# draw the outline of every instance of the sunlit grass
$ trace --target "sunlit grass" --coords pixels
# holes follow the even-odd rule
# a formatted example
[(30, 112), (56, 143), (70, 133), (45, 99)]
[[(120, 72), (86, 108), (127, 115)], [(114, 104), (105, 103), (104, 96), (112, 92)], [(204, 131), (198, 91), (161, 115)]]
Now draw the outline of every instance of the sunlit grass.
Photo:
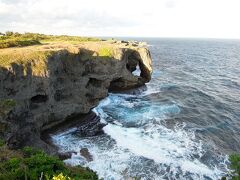
[(0, 49), (12, 47), (21, 47), (35, 45), (41, 44), (49, 42), (67, 42), (72, 44), (76, 44), (81, 42), (96, 41), (100, 41), (100, 39), (98, 38), (82, 37), (78, 36), (56, 35), (47, 35), (36, 33), (25, 33), (23, 34), (10, 32), (6, 32), (5, 34), (0, 36)]
[(98, 53), (99, 56), (102, 57), (113, 57), (113, 50), (111, 48), (103, 47), (105, 48), (101, 48)]

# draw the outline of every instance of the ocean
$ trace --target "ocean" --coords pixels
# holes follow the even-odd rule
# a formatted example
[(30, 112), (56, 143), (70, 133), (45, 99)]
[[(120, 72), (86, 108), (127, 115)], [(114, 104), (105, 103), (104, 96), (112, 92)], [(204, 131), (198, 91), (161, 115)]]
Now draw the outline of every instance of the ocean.
[(228, 172), (228, 154), (240, 152), (240, 41), (234, 40), (196, 39), (145, 39), (138, 39), (147, 42), (153, 59), (153, 72), (152, 79), (145, 87), (126, 93), (110, 94), (93, 110), (100, 116), (102, 121), (109, 124), (103, 128), (105, 134), (94, 137), (83, 138), (76, 134), (74, 128), (52, 136), (53, 141), (63, 151), (72, 150), (78, 152), (82, 148), (88, 148), (93, 157), (93, 161), (87, 162), (79, 153), (64, 162), (77, 165), (87, 166), (97, 172), (100, 178), (115, 180), (136, 177), (142, 179), (219, 179)]

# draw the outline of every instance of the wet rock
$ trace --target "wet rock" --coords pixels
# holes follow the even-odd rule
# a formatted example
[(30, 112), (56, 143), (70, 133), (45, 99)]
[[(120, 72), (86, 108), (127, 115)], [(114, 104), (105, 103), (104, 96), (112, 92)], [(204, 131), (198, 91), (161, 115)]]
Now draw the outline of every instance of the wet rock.
[(102, 129), (102, 128), (107, 125), (100, 122), (100, 117), (98, 116), (94, 113), (90, 115), (92, 116), (90, 117), (89, 117), (88, 121), (87, 121), (83, 124), (82, 124), (79, 126), (78, 127), (76, 132), (75, 132), (76, 134), (81, 136), (84, 137), (89, 137), (99, 135), (104, 133)]
[(58, 153), (59, 159), (63, 160), (70, 159), (73, 153), (76, 154), (76, 152), (72, 151), (68, 151), (70, 152), (60, 152)]
[(88, 162), (93, 161), (93, 158), (91, 154), (90, 154), (88, 149), (86, 148), (82, 148), (80, 151), (81, 156), (83, 156)]

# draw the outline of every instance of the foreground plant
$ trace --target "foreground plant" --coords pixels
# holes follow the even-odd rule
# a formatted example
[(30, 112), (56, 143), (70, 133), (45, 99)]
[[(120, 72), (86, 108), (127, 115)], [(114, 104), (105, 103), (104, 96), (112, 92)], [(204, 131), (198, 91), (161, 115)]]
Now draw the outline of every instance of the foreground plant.
[(71, 178), (67, 176), (65, 176), (61, 173), (58, 175), (54, 175), (52, 179), (55, 180), (71, 180)]
[(240, 154), (232, 154), (234, 155), (230, 155), (229, 159), (231, 163), (230, 167), (232, 170), (231, 176), (233, 180), (240, 180)]
[(0, 148), (0, 180), (17, 179), (23, 180), (27, 179), (34, 180), (38, 179), (47, 180), (53, 179), (54, 180), (79, 180), (88, 179), (93, 180), (98, 179), (96, 173), (89, 169), (78, 166), (79, 167), (70, 167), (65, 165), (59, 158), (54, 156), (50, 156), (43, 152), (44, 151), (34, 149), (29, 147), (26, 147), (20, 151), (15, 151), (9, 150), (5, 145)]

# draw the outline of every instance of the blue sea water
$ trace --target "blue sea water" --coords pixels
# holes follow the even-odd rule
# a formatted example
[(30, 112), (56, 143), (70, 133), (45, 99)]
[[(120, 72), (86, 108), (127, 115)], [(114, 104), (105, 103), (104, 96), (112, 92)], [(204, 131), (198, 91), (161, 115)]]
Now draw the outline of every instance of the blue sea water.
[(102, 122), (109, 122), (104, 128), (105, 134), (97, 137), (83, 138), (76, 135), (74, 128), (63, 133), (55, 135), (52, 138), (62, 151), (73, 150), (77, 152), (83, 147), (87, 147), (93, 156), (94, 161), (88, 162), (78, 153), (65, 162), (75, 165), (79, 164), (89, 167), (97, 172), (99, 176), (105, 179), (127, 179), (131, 177), (138, 177), (142, 179), (218, 179), (225, 175), (228, 170), (228, 154), (240, 151), (240, 41), (228, 40), (186, 39), (139, 39), (148, 42), (153, 60), (153, 73), (152, 80), (143, 88), (125, 94), (111, 94), (98, 105), (94, 110), (101, 118)]

